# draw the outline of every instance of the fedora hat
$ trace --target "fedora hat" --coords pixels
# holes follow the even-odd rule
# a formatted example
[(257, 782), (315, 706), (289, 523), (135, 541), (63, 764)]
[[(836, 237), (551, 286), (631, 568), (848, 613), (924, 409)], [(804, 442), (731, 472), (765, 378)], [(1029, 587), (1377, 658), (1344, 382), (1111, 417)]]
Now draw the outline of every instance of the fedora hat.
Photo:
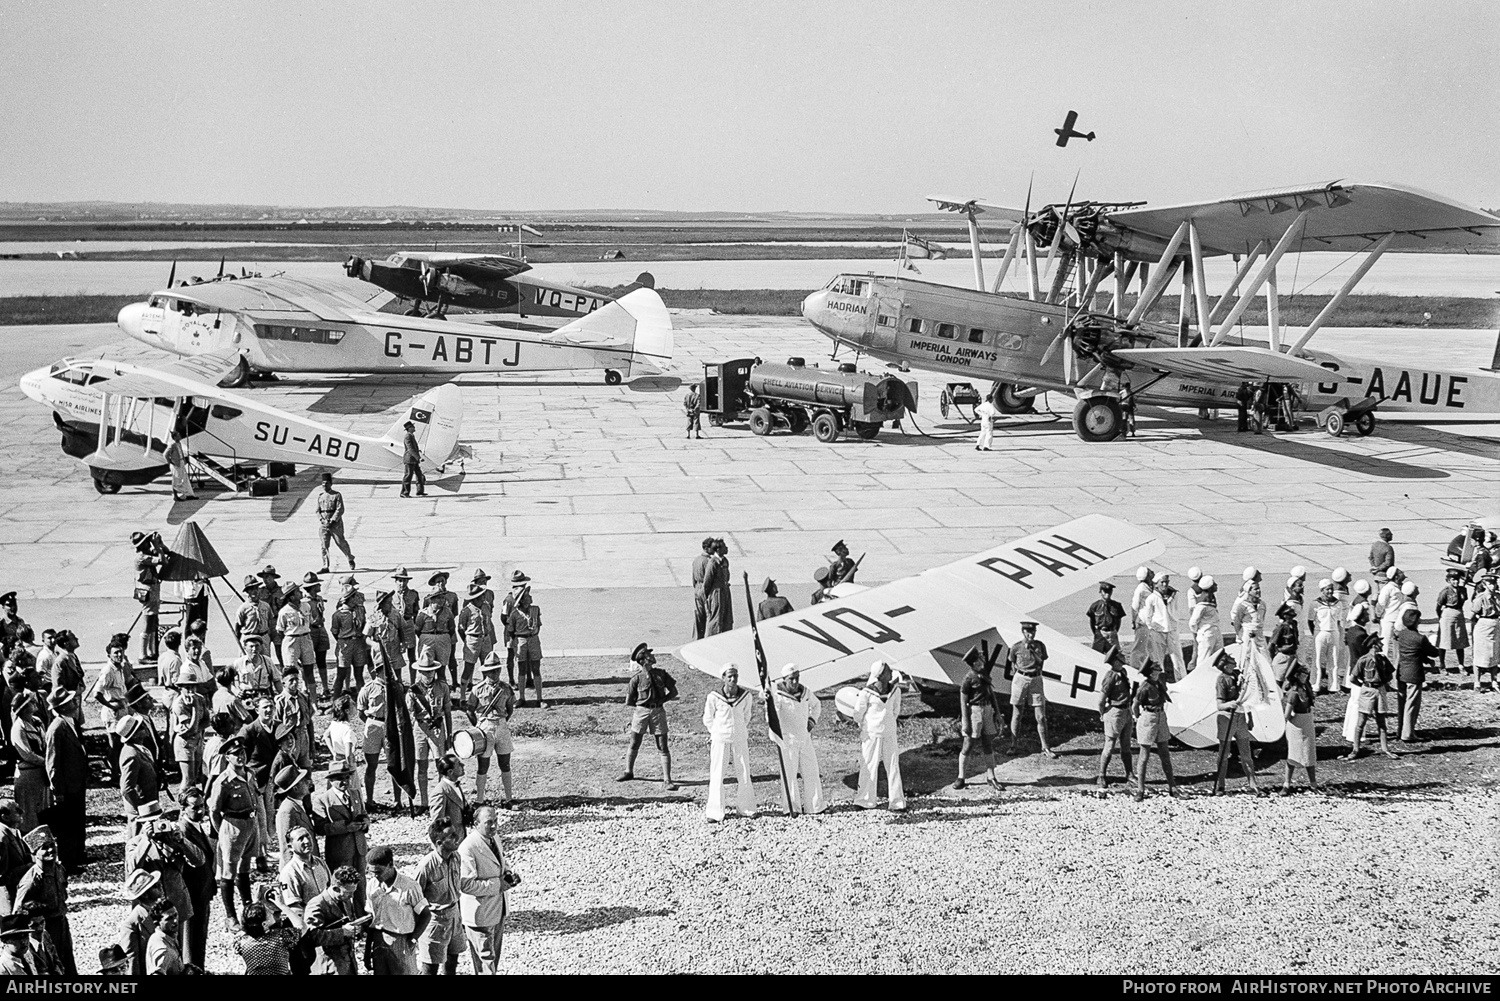
[(441, 583), (445, 583), (450, 577), (449, 571), (439, 570), (430, 575), (428, 582), (429, 586), (436, 586)]
[(412, 579), (410, 574), (405, 566), (403, 565), (397, 568), (395, 572), (391, 575), (393, 580), (408, 580)]
[(293, 764), (283, 767), (276, 775), (274, 779), (275, 790), (279, 794), (285, 795), (299, 783), (311, 775), (309, 770)]
[(263, 586), (263, 581), (258, 577), (254, 575), (248, 575), (244, 578), (243, 585), (243, 589), (248, 590), (258, 589)]
[(278, 573), (273, 565), (267, 564), (265, 568), (258, 574), (263, 578), (280, 579), (281, 575)]
[(511, 584), (519, 584), (528, 582), (532, 579), (520, 569), (515, 569), (510, 578)]
[(482, 569), (476, 569), (472, 577), (472, 581), (479, 583), (483, 583), (487, 582), (492, 578), (487, 574)]
[(474, 582), (469, 585), (466, 595), (466, 600), (472, 601), (476, 601), (483, 598), (486, 590), (480, 583)]
[(125, 881), (123, 891), (127, 899), (134, 900), (138, 899), (161, 882), (161, 872), (137, 868), (130, 872)]

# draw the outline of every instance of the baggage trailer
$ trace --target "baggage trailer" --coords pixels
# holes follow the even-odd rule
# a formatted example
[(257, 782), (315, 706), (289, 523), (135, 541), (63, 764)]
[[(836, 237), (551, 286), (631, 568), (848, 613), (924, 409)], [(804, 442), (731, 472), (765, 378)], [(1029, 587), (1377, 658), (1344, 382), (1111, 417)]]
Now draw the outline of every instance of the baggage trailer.
[(818, 440), (829, 444), (848, 430), (865, 440), (874, 439), (887, 421), (898, 421), (917, 408), (917, 383), (858, 371), (855, 365), (845, 363), (832, 370), (807, 365), (804, 358), (791, 357), (786, 364), (765, 363), (758, 358), (705, 363), (700, 395), (702, 409), (714, 427), (745, 420), (753, 434), (765, 436), (782, 429), (798, 435), (811, 428)]

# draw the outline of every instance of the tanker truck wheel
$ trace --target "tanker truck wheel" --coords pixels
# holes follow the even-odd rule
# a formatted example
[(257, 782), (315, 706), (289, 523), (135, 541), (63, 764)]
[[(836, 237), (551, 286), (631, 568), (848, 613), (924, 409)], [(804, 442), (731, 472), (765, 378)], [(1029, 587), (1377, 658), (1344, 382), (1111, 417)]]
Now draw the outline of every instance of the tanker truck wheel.
[(831, 443), (837, 440), (840, 432), (838, 421), (833, 415), (824, 413), (814, 419), (812, 426), (814, 434), (819, 441), (825, 443)]
[(997, 383), (994, 394), (995, 406), (1004, 414), (1022, 414), (1035, 412), (1035, 397), (1024, 397), (1017, 395), (1017, 389), (1014, 384), (1006, 383)]
[(809, 424), (809, 419), (805, 411), (793, 408), (786, 411), (785, 416), (788, 422), (790, 433), (794, 435), (801, 435), (807, 431)]
[(1073, 426), (1078, 436), (1084, 441), (1093, 443), (1110, 441), (1121, 435), (1124, 427), (1123, 413), (1117, 400), (1108, 396), (1094, 396), (1079, 400), (1075, 407), (1073, 418)]
[(878, 422), (855, 422), (853, 426), (859, 438), (863, 440), (873, 440), (881, 430), (882, 424)]
[(605, 384), (611, 386), (621, 385), (622, 379), (621, 373), (615, 370), (605, 370)]
[(765, 436), (770, 435), (774, 427), (774, 420), (769, 409), (762, 407), (751, 411), (748, 421), (751, 432), (759, 436)]

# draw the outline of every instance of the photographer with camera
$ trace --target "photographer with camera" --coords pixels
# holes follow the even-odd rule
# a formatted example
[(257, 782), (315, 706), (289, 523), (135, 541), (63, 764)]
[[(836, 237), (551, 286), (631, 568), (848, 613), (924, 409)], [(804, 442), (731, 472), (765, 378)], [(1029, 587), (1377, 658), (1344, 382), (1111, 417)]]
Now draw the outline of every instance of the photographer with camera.
[(159, 618), (161, 595), (161, 577), (173, 557), (159, 533), (145, 533), (137, 531), (129, 537), (136, 552), (134, 564), (136, 579), (134, 598), (143, 608), (145, 622), (141, 648), (141, 663), (154, 665), (158, 658)]

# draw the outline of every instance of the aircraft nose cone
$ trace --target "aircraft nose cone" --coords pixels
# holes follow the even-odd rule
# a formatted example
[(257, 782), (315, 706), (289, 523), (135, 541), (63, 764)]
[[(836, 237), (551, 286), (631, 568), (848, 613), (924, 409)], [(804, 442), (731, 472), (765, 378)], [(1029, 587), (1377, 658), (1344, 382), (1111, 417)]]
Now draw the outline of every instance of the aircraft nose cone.
[(40, 388), (41, 382), (48, 374), (48, 369), (38, 369), (24, 375), (19, 382), (20, 387), (25, 395), (34, 401), (41, 402)]
[(805, 319), (816, 322), (823, 311), (827, 301), (827, 293), (823, 291), (815, 291), (807, 296), (802, 303), (801, 312)]
[(140, 302), (128, 304), (121, 309), (117, 318), (117, 324), (122, 331), (133, 338), (140, 340), (146, 340), (143, 329), (143, 315), (147, 305)]

